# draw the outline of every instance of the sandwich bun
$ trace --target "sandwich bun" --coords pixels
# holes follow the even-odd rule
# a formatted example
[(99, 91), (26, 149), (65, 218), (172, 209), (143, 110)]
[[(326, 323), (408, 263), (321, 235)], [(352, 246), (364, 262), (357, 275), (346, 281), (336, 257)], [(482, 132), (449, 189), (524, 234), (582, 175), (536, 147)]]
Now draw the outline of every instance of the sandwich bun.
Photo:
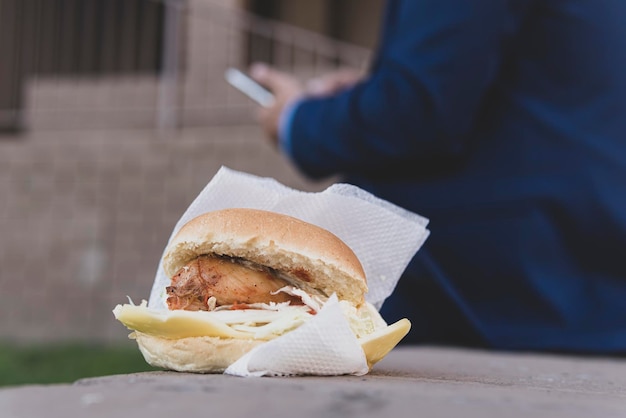
[(197, 257), (203, 255), (216, 255), (240, 258), (271, 268), (283, 274), (292, 284), (311, 293), (321, 293), (326, 296), (336, 293), (340, 300), (347, 300), (359, 307), (365, 301), (364, 296), (367, 291), (366, 277), (360, 261), (351, 249), (335, 235), (325, 229), (290, 216), (263, 210), (240, 208), (232, 208), (205, 213), (186, 223), (173, 238), (167, 248), (164, 256), (163, 265), (166, 275), (171, 278), (178, 270)]
[(134, 337), (143, 356), (147, 363), (156, 367), (185, 372), (204, 373), (220, 373), (250, 350), (265, 342), (261, 340), (211, 337), (210, 336), (190, 337), (178, 339), (167, 339), (138, 332), (134, 332)]

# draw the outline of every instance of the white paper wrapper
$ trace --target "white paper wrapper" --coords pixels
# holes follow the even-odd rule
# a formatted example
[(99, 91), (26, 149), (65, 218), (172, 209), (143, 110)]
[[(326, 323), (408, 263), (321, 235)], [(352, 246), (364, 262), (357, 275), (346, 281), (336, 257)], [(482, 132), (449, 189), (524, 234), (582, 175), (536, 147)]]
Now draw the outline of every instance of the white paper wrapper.
[[(172, 238), (183, 225), (196, 216), (209, 211), (235, 207), (263, 209), (293, 216), (331, 231), (346, 243), (355, 253), (361, 262), (367, 277), (369, 290), (366, 300), (378, 308), (391, 293), (406, 266), (428, 236), (427, 219), (384, 201), (352, 185), (336, 184), (319, 193), (308, 193), (289, 188), (272, 179), (259, 177), (222, 167), (184, 213), (172, 232)], [(367, 372), (367, 364), (356, 338), (349, 330), (348, 322), (342, 315), (338, 304), (329, 302), (318, 315), (301, 327), (252, 351), (230, 367), (226, 372), (242, 376), (310, 374), (362, 374)], [(167, 309), (165, 288), (171, 282), (164, 272), (160, 261), (149, 301), (149, 308)]]

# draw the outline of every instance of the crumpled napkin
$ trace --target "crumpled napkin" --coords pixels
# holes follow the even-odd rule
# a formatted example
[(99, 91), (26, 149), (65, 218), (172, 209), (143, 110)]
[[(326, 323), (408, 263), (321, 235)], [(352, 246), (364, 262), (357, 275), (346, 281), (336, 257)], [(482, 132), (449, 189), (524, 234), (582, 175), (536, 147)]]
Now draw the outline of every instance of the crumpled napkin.
[[(360, 188), (346, 184), (334, 184), (322, 192), (312, 193), (292, 189), (270, 178), (263, 178), (222, 167), (192, 203), (175, 226), (170, 239), (191, 219), (205, 212), (234, 207), (264, 209), (293, 216), (331, 231), (346, 243), (355, 253), (361, 262), (367, 277), (369, 290), (366, 299), (378, 309), (391, 293), (405, 268), (428, 236), (427, 219), (376, 197)], [(334, 296), (317, 315), (297, 329), (257, 347), (228, 368), (225, 373), (241, 376), (281, 375), (333, 375), (348, 374), (361, 375), (367, 373), (368, 367), (364, 354), (341, 311), (338, 301)], [(171, 282), (164, 272), (160, 261), (148, 304), (150, 308), (167, 309), (165, 288)]]
[(337, 297), (333, 295), (319, 312), (315, 315), (314, 319), (306, 322), (298, 328), (278, 338), (256, 347), (230, 366), (224, 373), (239, 376), (280, 376), (300, 374), (321, 375), (333, 375), (348, 374), (362, 375), (368, 373), (368, 367), (364, 353), (357, 341), (348, 323), (343, 316)]

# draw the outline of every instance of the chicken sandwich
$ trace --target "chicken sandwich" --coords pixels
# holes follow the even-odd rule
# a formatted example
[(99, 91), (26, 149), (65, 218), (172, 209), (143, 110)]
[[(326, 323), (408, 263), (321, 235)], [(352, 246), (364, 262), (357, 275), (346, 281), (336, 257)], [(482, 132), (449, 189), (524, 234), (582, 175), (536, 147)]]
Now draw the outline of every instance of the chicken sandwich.
[(163, 270), (171, 280), (162, 295), (168, 310), (149, 309), (146, 303), (118, 305), (114, 310), (115, 316), (131, 330), (146, 361), (155, 366), (181, 371), (204, 372), (221, 372), (254, 347), (292, 331), (315, 316), (333, 294), (337, 297), (343, 313), (364, 351), (370, 367), (390, 351), (409, 330), (410, 324), (406, 318), (389, 327), (373, 306), (365, 301), (367, 284), (364, 271), (355, 253), (334, 234), (317, 226), (286, 215), (261, 210), (234, 208), (205, 213), (185, 224), (169, 243), (163, 258)]

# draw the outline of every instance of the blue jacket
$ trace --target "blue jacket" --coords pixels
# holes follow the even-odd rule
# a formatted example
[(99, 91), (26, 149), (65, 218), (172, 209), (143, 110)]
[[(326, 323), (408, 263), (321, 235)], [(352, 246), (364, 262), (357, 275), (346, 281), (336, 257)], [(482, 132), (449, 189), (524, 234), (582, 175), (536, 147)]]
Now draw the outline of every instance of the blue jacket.
[(395, 292), (382, 309), (388, 320), (407, 315), (415, 324), (408, 341), (477, 345), (500, 348), (608, 352), (626, 351), (626, 0), (393, 0), (388, 3), (383, 34), (370, 78), (351, 89), (330, 98), (306, 100), (295, 108), (288, 137), (291, 156), (301, 170), (314, 178), (340, 173), (350, 182), (430, 219), (431, 236), (410, 265)]

